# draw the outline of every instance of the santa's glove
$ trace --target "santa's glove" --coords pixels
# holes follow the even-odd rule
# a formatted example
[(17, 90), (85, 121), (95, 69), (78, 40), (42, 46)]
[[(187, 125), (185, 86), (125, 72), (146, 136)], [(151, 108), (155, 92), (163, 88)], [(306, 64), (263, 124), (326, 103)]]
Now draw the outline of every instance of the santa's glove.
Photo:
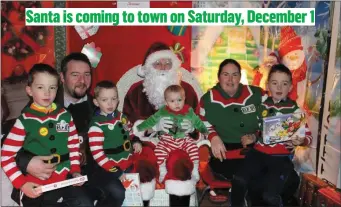
[(166, 161), (165, 161), (160, 165), (159, 166), (159, 182), (162, 183), (164, 179), (166, 174), (167, 174), (166, 163), (165, 165)]
[(153, 130), (157, 132), (161, 131), (167, 133), (169, 133), (169, 129), (172, 128), (173, 123), (174, 123), (171, 119), (170, 117), (162, 117), (157, 124), (152, 127)]
[(200, 179), (199, 170), (199, 161), (194, 161), (194, 163), (192, 173), (192, 179), (196, 181), (197, 183)]
[(192, 133), (195, 129), (191, 121), (187, 119), (184, 119), (181, 124), (181, 127), (183, 131), (184, 129), (184, 133), (187, 134)]

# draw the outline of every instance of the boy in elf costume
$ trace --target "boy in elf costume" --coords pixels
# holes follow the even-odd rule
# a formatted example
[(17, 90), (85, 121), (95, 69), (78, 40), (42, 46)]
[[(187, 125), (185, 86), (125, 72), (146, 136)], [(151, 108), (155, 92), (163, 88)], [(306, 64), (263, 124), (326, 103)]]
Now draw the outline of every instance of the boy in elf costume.
[[(33, 103), (23, 109), (23, 112), (16, 121), (3, 145), (1, 163), (4, 171), (9, 178), (15, 188), (20, 189), (24, 194), (21, 201), (24, 206), (43, 206), (56, 205), (58, 200), (63, 196), (63, 204), (70, 206), (93, 206), (93, 204), (86, 196), (82, 189), (83, 188), (71, 186), (42, 193), (39, 186), (49, 184), (65, 180), (68, 176), (77, 177), (81, 176), (80, 171), (79, 140), (76, 129), (71, 116), (66, 110), (53, 102), (55, 98), (58, 87), (58, 74), (56, 70), (50, 66), (45, 64), (36, 64), (31, 69), (28, 76), (28, 85), (26, 88), (28, 95), (33, 98)], [(55, 171), (46, 180), (41, 180), (29, 174), (25, 175), (20, 171), (15, 161), (15, 157), (17, 153), (21, 148), (35, 156), (45, 156), (52, 155), (48, 163), (55, 165)], [(83, 184), (76, 184), (79, 186)]]
[(155, 131), (161, 131), (157, 125), (162, 117), (168, 117), (174, 124), (168, 129), (162, 129), (162, 131), (168, 131), (168, 133), (161, 134), (161, 139), (158, 143), (154, 151), (159, 167), (159, 181), (162, 182), (167, 174), (166, 162), (165, 161), (169, 155), (170, 152), (179, 149), (184, 150), (189, 156), (193, 164), (192, 178), (198, 181), (199, 177), (198, 166), (199, 168), (199, 150), (193, 139), (188, 136), (188, 133), (195, 129), (182, 130), (181, 126), (187, 122), (191, 122), (193, 127), (203, 133), (209, 133), (206, 127), (204, 124), (189, 105), (185, 105), (185, 90), (179, 85), (171, 85), (165, 89), (164, 94), (166, 105), (161, 108), (153, 115), (137, 126), (137, 131), (143, 131), (148, 129), (152, 129)]
[[(292, 154), (297, 146), (306, 146), (310, 144), (312, 140), (311, 132), (306, 124), (305, 131), (305, 137), (300, 137), (294, 134), (290, 141), (278, 143), (270, 145), (265, 145), (262, 141), (262, 137), (257, 141), (253, 149), (249, 151), (242, 166), (235, 175), (232, 182), (232, 206), (243, 206), (245, 196), (247, 193), (247, 184), (254, 178), (260, 176), (265, 176), (266, 180), (265, 191), (262, 192), (262, 198), (267, 204), (275, 206), (283, 206), (283, 200), (281, 196), (283, 190), (284, 184), (290, 173), (294, 168), (290, 155)], [(272, 67), (269, 73), (267, 86), (271, 94), (262, 104), (259, 109), (260, 119), (270, 116), (275, 116), (283, 114), (298, 113), (302, 112), (295, 101), (288, 98), (288, 94), (292, 88), (292, 75), (289, 69), (285, 66), (281, 64), (277, 64)], [(267, 174), (264, 174), (264, 170), (266, 170)], [(260, 125), (262, 126), (262, 121)]]
[(122, 183), (125, 178), (124, 173), (132, 172), (135, 171), (133, 161), (132, 147), (135, 153), (140, 153), (142, 149), (142, 145), (139, 139), (130, 133), (131, 128), (126, 116), (117, 110), (119, 100), (118, 96), (118, 92), (115, 84), (109, 81), (101, 81), (96, 86), (94, 90), (94, 104), (99, 108), (92, 120), (90, 124), (90, 128), (88, 133), (90, 149), (95, 161), (97, 162), (100, 167), (95, 170), (99, 179), (98, 185), (105, 185), (108, 195), (112, 197), (111, 202), (105, 205), (112, 206), (121, 206), (125, 198), (125, 189)]

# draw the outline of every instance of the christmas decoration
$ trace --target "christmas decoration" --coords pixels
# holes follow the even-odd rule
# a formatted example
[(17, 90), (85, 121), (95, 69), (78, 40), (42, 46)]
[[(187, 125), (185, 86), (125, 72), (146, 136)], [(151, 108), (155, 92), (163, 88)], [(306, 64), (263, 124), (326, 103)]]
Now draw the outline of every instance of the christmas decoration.
[(19, 16), (20, 20), (24, 20), (25, 18), (25, 9), (28, 8), (41, 8), (41, 3), (38, 1), (23, 1), (21, 2), (13, 2), (13, 7), (19, 12)]
[(168, 30), (173, 34), (177, 36), (183, 36), (187, 28), (187, 26), (168, 26)]
[(185, 48), (183, 46), (182, 47), (180, 43), (177, 43), (173, 46), (175, 47), (170, 47), (170, 48), (173, 52), (174, 53), (179, 56), (183, 64), (184, 62), (184, 58), (182, 52)]
[(45, 26), (27, 26), (22, 29), (22, 31), (25, 35), (26, 34), (37, 43), (41, 46), (43, 46), (45, 44), (46, 38), (48, 34), (47, 29)]
[(12, 2), (2, 1), (1, 4), (1, 10), (2, 14), (6, 15), (6, 17), (13, 8)]
[(12, 25), (8, 19), (2, 15), (1, 16), (1, 32), (2, 44), (6, 42), (11, 36), (11, 29)]
[(3, 52), (7, 55), (12, 56), (18, 61), (23, 59), (33, 54), (33, 49), (23, 41), (20, 39), (16, 37), (14, 37), (7, 41), (3, 47)]
[(94, 42), (90, 42), (92, 43), (85, 44), (81, 52), (86, 55), (89, 59), (93, 68), (96, 68), (100, 61), (102, 55), (101, 50), (99, 47), (96, 47)]
[(87, 38), (96, 34), (99, 28), (99, 26), (75, 26), (75, 28), (77, 32), (83, 40)]

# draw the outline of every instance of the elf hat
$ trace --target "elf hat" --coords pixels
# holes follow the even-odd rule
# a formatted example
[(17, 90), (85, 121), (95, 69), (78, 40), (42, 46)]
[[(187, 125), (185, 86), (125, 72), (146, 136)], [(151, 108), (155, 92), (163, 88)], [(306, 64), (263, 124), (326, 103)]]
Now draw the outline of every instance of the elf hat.
[(303, 50), (302, 44), (301, 41), (301, 37), (296, 35), (296, 34), (293, 28), (289, 26), (285, 26), (281, 28), (280, 40), (279, 49), (279, 55), (281, 59), (287, 54), (293, 51), (298, 50)]

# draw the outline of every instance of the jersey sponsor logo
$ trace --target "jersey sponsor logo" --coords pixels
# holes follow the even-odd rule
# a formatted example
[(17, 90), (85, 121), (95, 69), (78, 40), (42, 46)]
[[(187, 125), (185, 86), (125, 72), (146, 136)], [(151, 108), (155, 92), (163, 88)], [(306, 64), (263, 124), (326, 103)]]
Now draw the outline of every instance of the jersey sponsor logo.
[(254, 104), (249, 105), (244, 107), (241, 107), (241, 110), (243, 114), (247, 114), (256, 112), (256, 108)]
[(68, 132), (69, 130), (69, 124), (67, 123), (63, 120), (61, 122), (56, 124), (56, 131), (59, 132)]

